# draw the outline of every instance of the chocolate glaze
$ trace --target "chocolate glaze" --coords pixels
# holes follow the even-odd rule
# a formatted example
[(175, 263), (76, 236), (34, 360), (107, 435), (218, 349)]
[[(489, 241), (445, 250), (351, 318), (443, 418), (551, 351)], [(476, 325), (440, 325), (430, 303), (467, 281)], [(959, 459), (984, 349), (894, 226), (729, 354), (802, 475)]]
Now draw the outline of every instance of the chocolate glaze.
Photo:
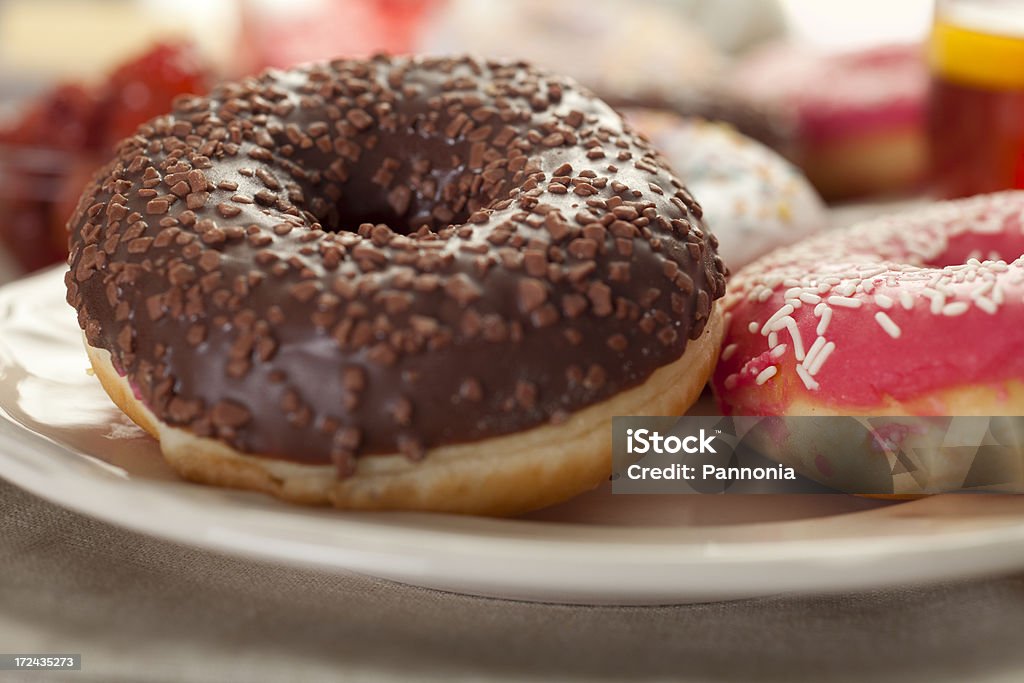
[(556, 420), (644, 381), (655, 369), (677, 359), (704, 328), (714, 300), (724, 293), (724, 267), (699, 219), (700, 209), (656, 153), (607, 106), (571, 81), (518, 63), (381, 57), (312, 65), (221, 86), (206, 98), (181, 98), (172, 113), (143, 126), (87, 188), (71, 221), (68, 296), (90, 345), (110, 350), (114, 365), (158, 419), (248, 453), (309, 463), (335, 463), (344, 476), (356, 456), (399, 451), (418, 459), (432, 446), (490, 438)]

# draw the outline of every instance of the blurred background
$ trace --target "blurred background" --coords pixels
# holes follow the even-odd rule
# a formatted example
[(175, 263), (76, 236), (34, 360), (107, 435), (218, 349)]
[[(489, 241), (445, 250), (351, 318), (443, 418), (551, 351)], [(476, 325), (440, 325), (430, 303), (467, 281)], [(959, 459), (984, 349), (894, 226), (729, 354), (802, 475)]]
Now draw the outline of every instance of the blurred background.
[[(939, 116), (928, 109), (936, 99), (936, 79), (961, 88), (971, 80), (943, 61), (986, 47), (976, 35), (1024, 35), (1007, 28), (1022, 2), (1007, 0), (875, 0), (566, 0), (555, 4), (544, 0), (194, 0), (0, 0), (0, 280), (62, 260), (64, 256), (64, 225), (86, 180), (118, 141), (148, 119), (168, 110), (176, 94), (207, 91), (219, 80), (316, 59), (383, 52), (470, 52), (501, 57), (523, 57), (574, 76), (616, 106), (650, 108), (723, 121), (771, 148), (802, 169), (827, 202), (844, 202), (889, 196), (961, 195), (1015, 184), (1024, 174), (1015, 151), (991, 178), (965, 177), (959, 163), (937, 180), (933, 170), (986, 142), (965, 143), (987, 112), (1016, 112), (1016, 80), (1007, 87), (982, 87), (984, 97), (1013, 90), (1008, 101), (977, 103), (972, 92), (946, 92)], [(954, 30), (967, 25), (969, 36), (955, 34), (936, 48), (938, 28), (947, 14)], [(1024, 135), (1004, 120), (1004, 138), (1020, 146)], [(933, 151), (950, 140), (961, 141), (956, 149)]]
[[(416, 50), (422, 41), (431, 41), (432, 21), (443, 20), (446, 13), (465, 14), (474, 3), (485, 6), (479, 17), (497, 11), (492, 7), (517, 2), (422, 0), (178, 0), (172, 3), (158, 0), (0, 0), (0, 70), (7, 97), (40, 89), (47, 81), (90, 78), (100, 75), (160, 40), (188, 39), (225, 74), (237, 75), (262, 62), (287, 67), (288, 62), (384, 50)], [(722, 48), (734, 53), (787, 31), (796, 40), (838, 49), (923, 39), (931, 21), (932, 0), (786, 0), (759, 2), (744, 0), (623, 0), (611, 4), (618, 11), (643, 13), (645, 5), (658, 5), (688, 24), (696, 20)], [(584, 22), (590, 2), (558, 2), (565, 14)], [(528, 0), (523, 5), (540, 5)]]

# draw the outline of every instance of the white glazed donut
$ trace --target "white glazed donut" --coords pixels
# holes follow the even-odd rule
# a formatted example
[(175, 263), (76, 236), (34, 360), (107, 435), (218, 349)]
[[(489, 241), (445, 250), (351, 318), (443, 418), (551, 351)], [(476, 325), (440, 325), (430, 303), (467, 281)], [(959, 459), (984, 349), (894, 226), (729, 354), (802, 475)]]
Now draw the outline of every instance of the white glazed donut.
[(702, 206), (706, 225), (715, 233), (720, 243), (719, 252), (734, 272), (748, 263), (776, 248), (799, 241), (829, 224), (826, 209), (820, 197), (800, 171), (772, 150), (738, 132), (727, 124), (682, 117), (667, 112), (645, 109), (630, 109), (625, 112), (627, 119), (659, 148)]

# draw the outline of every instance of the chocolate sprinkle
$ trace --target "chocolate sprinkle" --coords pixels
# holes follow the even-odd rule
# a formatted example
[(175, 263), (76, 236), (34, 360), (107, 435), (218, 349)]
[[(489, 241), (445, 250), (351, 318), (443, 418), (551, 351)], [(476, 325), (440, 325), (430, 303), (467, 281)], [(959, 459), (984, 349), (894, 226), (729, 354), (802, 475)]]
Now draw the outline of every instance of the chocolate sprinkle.
[[(256, 455), (334, 466), (346, 477), (359, 457), (399, 451), (416, 460), (436, 446), (483, 439), (565, 419), (569, 414), (643, 382), (658, 368), (677, 359), (703, 328), (712, 302), (724, 293), (723, 267), (695, 203), (659, 155), (610, 108), (570, 81), (521, 63), (452, 58), (375, 58), (308, 65), (221, 85), (208, 97), (180, 98), (173, 113), (152, 120), (119, 145), (117, 156), (87, 188), (72, 219), (68, 296), (91, 345), (110, 350), (114, 365), (159, 419)], [(618, 159), (616, 168), (593, 159)]]

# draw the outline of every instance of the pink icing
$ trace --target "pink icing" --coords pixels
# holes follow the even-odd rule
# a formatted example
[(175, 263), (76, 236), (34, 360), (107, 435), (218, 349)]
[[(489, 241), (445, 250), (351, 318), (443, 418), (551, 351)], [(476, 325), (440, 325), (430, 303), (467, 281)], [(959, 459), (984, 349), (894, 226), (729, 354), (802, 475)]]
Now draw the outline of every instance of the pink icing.
[[(935, 391), (980, 383), (997, 388), (1009, 379), (1024, 380), (1024, 257), (1024, 192), (1010, 192), (939, 204), (913, 214), (883, 219), (822, 236), (773, 253), (743, 270), (732, 281), (724, 304), (729, 318), (722, 361), (716, 370), (713, 384), (726, 412), (780, 415), (797, 397), (836, 407), (872, 409), (890, 398), (903, 402), (918, 401)], [(790, 327), (776, 329), (776, 345), (787, 344), (783, 353), (772, 353), (771, 338), (759, 329), (781, 311), (831, 277), (833, 283), (818, 303), (803, 303), (790, 312), (806, 353), (820, 336), (836, 346), (815, 371), (807, 356), (798, 361)], [(776, 374), (761, 384), (756, 384), (766, 356), (775, 363)], [(832, 313), (822, 335), (816, 334), (824, 316), (820, 303)], [(842, 303), (858, 302), (855, 308), (829, 303), (831, 296), (843, 296)], [(935, 403), (924, 411), (942, 415), (943, 405)], [(770, 290), (770, 296), (760, 302), (758, 294)], [(881, 313), (892, 323), (882, 323), (875, 317)], [(759, 326), (756, 332), (749, 331), (751, 321)]]
[(787, 45), (768, 48), (752, 56), (736, 70), (732, 86), (736, 91), (774, 106), (782, 107), (796, 112), (804, 138), (810, 143), (824, 143), (847, 137), (903, 128), (919, 128), (923, 127), (929, 76), (921, 45), (891, 45), (855, 52), (822, 54)]

